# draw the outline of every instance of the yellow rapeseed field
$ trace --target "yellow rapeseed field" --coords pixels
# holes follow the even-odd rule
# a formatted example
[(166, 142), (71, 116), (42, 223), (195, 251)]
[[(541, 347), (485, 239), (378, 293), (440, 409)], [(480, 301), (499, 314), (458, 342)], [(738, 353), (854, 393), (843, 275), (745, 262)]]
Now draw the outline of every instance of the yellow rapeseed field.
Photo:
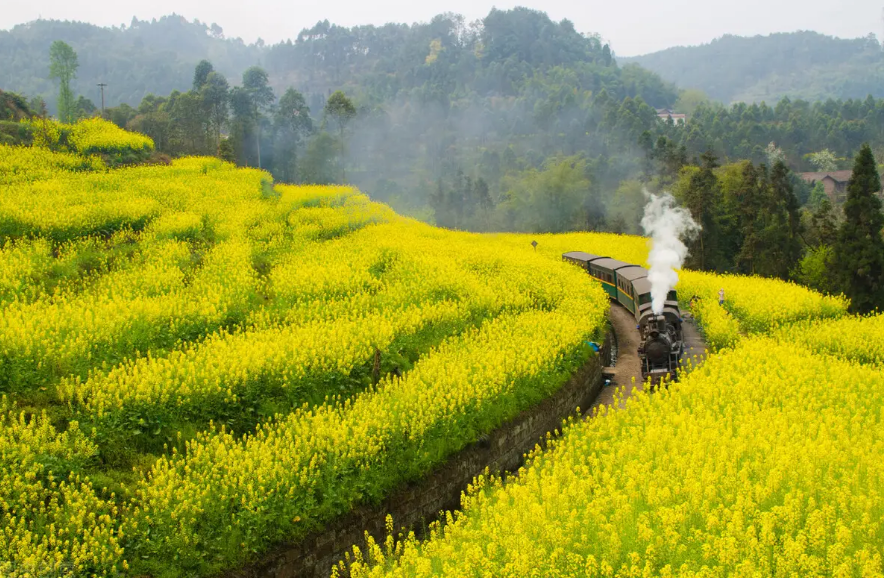
[(95, 117), (81, 119), (72, 124), (65, 124), (49, 119), (33, 119), (20, 121), (29, 127), (33, 135), (34, 145), (38, 147), (55, 149), (65, 147), (80, 155), (91, 155), (103, 153), (145, 152), (154, 150), (154, 142), (149, 137), (122, 129), (110, 121)]
[[(351, 187), (274, 185), (269, 174), (207, 158), (178, 158), (170, 164), (113, 168), (119, 156), (152, 150), (150, 140), (96, 119), (68, 126), (35, 120), (33, 148), (0, 146), (0, 390), (0, 518), (0, 575), (20, 578), (51, 576), (210, 576), (247, 561), (281, 541), (294, 539), (364, 502), (379, 500), (397, 484), (417, 478), (455, 452), (557, 390), (593, 353), (587, 342), (603, 340), (609, 303), (602, 289), (581, 270), (561, 262), (565, 251), (585, 250), (644, 265), (646, 239), (594, 232), (559, 235), (470, 234), (443, 230), (399, 216)], [(875, 428), (877, 371), (842, 360), (830, 365), (822, 353), (877, 364), (872, 341), (878, 318), (837, 321), (843, 345), (827, 343), (813, 325), (843, 316), (846, 303), (783, 282), (683, 271), (679, 290), (683, 302), (698, 294), (694, 312), (715, 350), (735, 345), (669, 392), (631, 402), (629, 408), (574, 427), (556, 449), (537, 457), (522, 486), (488, 483), (469, 497), (466, 518), (451, 527), (451, 547), (443, 534), (427, 543), (406, 542), (396, 573), (411, 564), (437, 572), (456, 562), (476, 575), (516, 574), (550, 559), (549, 568), (596, 568), (602, 576), (631, 565), (705, 575), (695, 560), (734, 571), (807, 568), (880, 569), (880, 554), (866, 540), (879, 535), (878, 465), (858, 455), (881, 450)], [(506, 491), (522, 492), (529, 529), (506, 517)], [(836, 404), (833, 378), (862, 383)], [(496, 527), (481, 556), (468, 540)], [(792, 371), (802, 347), (817, 353), (810, 365)], [(393, 560), (356, 571), (382, 573)], [(721, 285), (728, 295), (724, 308), (713, 299)], [(829, 495), (835, 479), (846, 488), (837, 499)], [(789, 456), (800, 456), (795, 470), (781, 467)], [(849, 479), (845, 468), (856, 463), (862, 475)], [(810, 448), (806, 428), (821, 442)], [(751, 566), (734, 565), (747, 552)], [(773, 341), (752, 336), (774, 331)]]
[[(349, 187), (274, 187), (265, 172), (237, 169), (213, 159), (181, 158), (171, 165), (108, 169), (98, 160), (35, 148), (0, 147), (0, 157), (17, 172), (0, 187), (0, 308), (0, 389), (23, 408), (4, 406), (5, 427), (15, 443), (24, 444), (14, 428), (39, 431), (46, 442), (31, 443), (34, 467), (9, 451), (10, 509), (0, 556), (9, 574), (35, 577), (41, 565), (65, 575), (105, 574), (109, 572), (211, 574), (302, 530), (297, 519), (319, 523), (365, 499), (382, 496), (398, 480), (412, 478), (519, 411), (553, 392), (592, 353), (585, 340), (601, 340), (607, 301), (602, 291), (580, 272), (556, 260), (480, 236), (448, 232), (402, 218)], [(56, 448), (74, 442), (79, 453), (58, 457)], [(242, 478), (243, 463), (266, 464)], [(24, 492), (14, 480), (33, 478), (34, 487)]]
[(420, 543), (412, 537), (358, 551), (352, 577), (493, 576), (658, 576), (701, 577), (724, 576), (884, 576), (884, 462), (884, 373), (874, 368), (836, 360), (766, 338), (751, 338), (711, 359), (670, 390), (631, 398), (622, 411), (604, 411), (584, 422), (574, 423), (548, 451), (536, 455), (513, 483), (482, 477), (464, 500), (464, 511), (436, 526), (430, 539)]

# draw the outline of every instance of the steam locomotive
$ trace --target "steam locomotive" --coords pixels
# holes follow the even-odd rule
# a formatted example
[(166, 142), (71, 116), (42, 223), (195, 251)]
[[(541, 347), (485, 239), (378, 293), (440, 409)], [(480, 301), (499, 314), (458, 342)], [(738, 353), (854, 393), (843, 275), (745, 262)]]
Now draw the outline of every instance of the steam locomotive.
[(665, 381), (677, 379), (679, 363), (684, 351), (682, 318), (675, 290), (669, 290), (662, 313), (656, 315), (652, 309), (651, 284), (647, 277), (649, 272), (642, 267), (602, 256), (579, 252), (563, 253), (563, 260), (577, 265), (586, 270), (589, 275), (600, 282), (610, 298), (623, 306), (635, 316), (641, 341), (638, 351), (642, 366), (642, 381), (650, 380), (653, 386)]

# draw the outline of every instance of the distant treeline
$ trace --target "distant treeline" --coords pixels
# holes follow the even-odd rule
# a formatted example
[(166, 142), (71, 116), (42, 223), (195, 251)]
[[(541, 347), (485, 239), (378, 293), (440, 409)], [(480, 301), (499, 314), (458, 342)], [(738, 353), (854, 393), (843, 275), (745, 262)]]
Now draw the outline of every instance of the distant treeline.
[[(109, 108), (104, 114), (119, 125), (151, 136), (159, 151), (170, 155), (211, 154), (247, 166), (262, 166), (283, 182), (350, 183), (401, 211), (448, 227), (479, 231), (562, 231), (588, 229), (638, 233), (645, 191), (673, 190), (691, 208), (716, 206), (714, 214), (696, 214), (712, 237), (696, 255), (702, 255), (701, 268), (791, 277), (807, 252), (830, 242), (825, 223), (840, 224), (840, 207), (825, 205), (821, 188), (814, 191), (793, 172), (850, 168), (863, 143), (870, 143), (871, 159), (884, 162), (884, 99), (815, 102), (785, 99), (773, 104), (719, 106), (697, 91), (680, 91), (637, 65), (618, 66), (610, 48), (596, 37), (579, 34), (569, 21), (554, 22), (541, 12), (520, 8), (507, 11), (493, 10), (483, 21), (469, 24), (457, 15), (441, 15), (425, 25), (342, 28), (324, 22), (300, 34), (296, 41), (260, 48), (266, 67), (250, 66), (238, 79), (206, 59), (190, 71), (189, 89), (146, 95), (136, 108), (125, 104)], [(756, 209), (771, 217), (736, 216), (736, 191), (758, 188)], [(659, 107), (688, 113), (688, 123), (679, 126), (658, 117)], [(81, 96), (72, 107), (81, 115), (95, 114), (94, 103)], [(204, 26), (208, 43), (222, 42), (219, 31)], [(158, 26), (141, 23), (117, 34)], [(91, 56), (80, 55), (80, 78)], [(783, 250), (774, 257), (764, 251), (773, 244)], [(777, 238), (788, 221), (788, 242)], [(749, 221), (762, 228), (750, 235)], [(690, 205), (698, 197), (712, 204)], [(35, 100), (34, 111), (46, 108)]]
[[(742, 102), (775, 102), (786, 96), (811, 100), (862, 98), (870, 94), (878, 98), (884, 97), (884, 50), (878, 39), (872, 34), (864, 38), (850, 39), (835, 38), (809, 31), (749, 37), (727, 35), (704, 45), (688, 47), (675, 47), (651, 54), (627, 59), (657, 73), (681, 87), (700, 89), (716, 100), (727, 103)], [(869, 29), (879, 28), (873, 21)]]

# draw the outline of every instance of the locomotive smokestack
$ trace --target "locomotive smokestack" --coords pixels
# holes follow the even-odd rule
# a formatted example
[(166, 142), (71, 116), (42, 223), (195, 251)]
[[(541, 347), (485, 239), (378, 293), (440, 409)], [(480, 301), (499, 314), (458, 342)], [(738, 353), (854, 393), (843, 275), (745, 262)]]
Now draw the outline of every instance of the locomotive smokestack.
[(648, 258), (649, 266), (648, 280), (651, 284), (652, 310), (656, 314), (662, 313), (668, 292), (678, 283), (677, 269), (681, 268), (688, 251), (681, 239), (684, 237), (688, 238), (702, 228), (693, 220), (688, 210), (675, 206), (676, 200), (669, 194), (655, 195), (645, 192), (648, 200), (641, 223), (645, 233), (651, 237), (651, 247)]

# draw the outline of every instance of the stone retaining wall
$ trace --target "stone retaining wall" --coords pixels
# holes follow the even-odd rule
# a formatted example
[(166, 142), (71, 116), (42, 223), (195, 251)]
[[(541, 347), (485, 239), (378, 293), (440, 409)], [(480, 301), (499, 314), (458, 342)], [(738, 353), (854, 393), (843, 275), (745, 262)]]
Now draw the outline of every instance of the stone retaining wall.
[(328, 525), (321, 531), (292, 544), (286, 545), (245, 568), (227, 573), (227, 578), (328, 578), (332, 567), (357, 545), (364, 546), (364, 534), (367, 530), (377, 541), (382, 542), (386, 536), (385, 520), (387, 515), (392, 515), (396, 529), (405, 528), (420, 532), (444, 510), (459, 508), (461, 494), (472, 480), (487, 468), (493, 473), (517, 470), (523, 463), (525, 454), (544, 441), (547, 433), (560, 429), (563, 419), (573, 415), (578, 407), (585, 411), (592, 405), (603, 385), (602, 368), (610, 362), (609, 338), (599, 355), (589, 360), (558, 392), (451, 457), (422, 479), (399, 488), (377, 507), (362, 506)]

